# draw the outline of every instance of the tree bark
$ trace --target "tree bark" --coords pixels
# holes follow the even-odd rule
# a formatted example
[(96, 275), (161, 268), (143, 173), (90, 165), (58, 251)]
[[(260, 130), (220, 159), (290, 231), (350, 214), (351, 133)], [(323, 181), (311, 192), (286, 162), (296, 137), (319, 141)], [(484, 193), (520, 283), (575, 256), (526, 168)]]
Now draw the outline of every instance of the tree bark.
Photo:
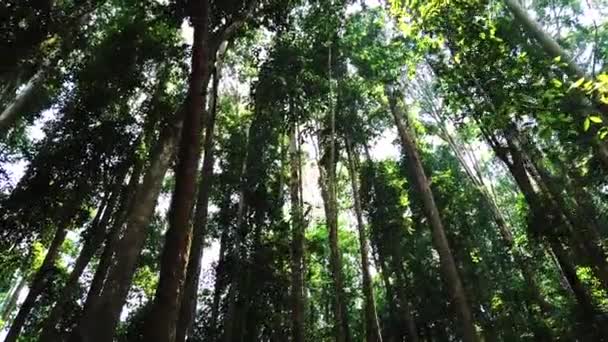
[[(349, 137), (346, 137), (347, 156), (354, 204), (355, 213), (359, 238), (360, 255), (361, 259), (362, 283), (363, 291), (365, 299), (365, 312), (366, 342), (378, 342), (382, 341), (378, 320), (371, 276), (370, 272), (369, 251), (368, 239), (363, 220), (362, 208), (360, 200), (359, 188), (357, 182), (357, 174), (353, 153), (353, 147)], [(411, 342), (416, 342), (417, 334)]]
[(400, 309), (405, 325), (405, 330), (407, 334), (408, 341), (415, 342), (419, 341), (418, 333), (415, 320), (412, 314), (408, 297), (406, 293), (406, 285), (407, 283), (402, 264), (403, 259), (400, 253), (398, 254), (393, 254), (391, 261), (393, 272), (396, 278), (396, 282), (395, 286), (400, 305)]
[(36, 273), (30, 285), (28, 294), (21, 306), (17, 315), (12, 323), (11, 327), (6, 335), (5, 342), (16, 342), (20, 332), (24, 325), (31, 310), (34, 306), (37, 298), (44, 289), (50, 272), (53, 272), (55, 261), (59, 254), (61, 245), (62, 245), (67, 233), (67, 230), (64, 224), (60, 224), (50, 245), (40, 268)]
[(403, 150), (406, 155), (408, 172), (411, 178), (411, 182), (421, 197), (423, 210), (430, 224), (433, 244), (440, 257), (440, 266), (442, 275), (447, 285), (460, 321), (462, 337), (465, 342), (477, 342), (478, 338), (469, 304), (446, 236), (444, 227), (424, 170), (415, 144), (408, 129), (403, 121), (403, 113), (398, 105), (396, 96), (388, 86), (387, 93), (391, 110), (397, 127)]
[(304, 342), (305, 338), (304, 297), (303, 286), (303, 265), (304, 243), (304, 220), (300, 197), (300, 187), (301, 179), (299, 158), (300, 160), (300, 152), (298, 146), (298, 133), (295, 123), (291, 127), (289, 148), (290, 166), (290, 191), (292, 231), (291, 252), (291, 291), (292, 309), (291, 313), (292, 325), (292, 342)]
[[(578, 196), (563, 191), (563, 187), (569, 181), (563, 180), (558, 184), (552, 175), (537, 162), (543, 157), (540, 151), (529, 143), (526, 145), (528, 151), (532, 150), (531, 156), (523, 152), (523, 146), (519, 143), (519, 139), (515, 139), (514, 146), (522, 151), (522, 155), (526, 162), (538, 177), (537, 182), (550, 199), (553, 204), (562, 214), (565, 220), (567, 220), (571, 228), (569, 233), (576, 243), (581, 245), (592, 266), (593, 271), (602, 284), (604, 288), (608, 289), (608, 266), (607, 257), (602, 246), (602, 241), (594, 221), (593, 217), (587, 219), (586, 214), (576, 202)], [(567, 202), (568, 199), (575, 204), (571, 206)]]
[(402, 328), (398, 324), (401, 319), (397, 316), (399, 311), (396, 305), (397, 299), (395, 296), (393, 287), (390, 281), (390, 273), (382, 255), (378, 250), (378, 259), (376, 262), (377, 267), (379, 266), (380, 273), (382, 277), (385, 289), (386, 300), (390, 308), (389, 317), (390, 320), (388, 325), (384, 329), (386, 337), (389, 337), (384, 341), (391, 342), (401, 340), (405, 334), (401, 333)]
[(212, 93), (208, 121), (205, 130), (204, 153), (204, 157), (200, 180), (196, 209), (193, 221), (193, 239), (189, 254), (189, 258), (180, 311), (177, 329), (177, 335), (176, 342), (181, 342), (186, 341), (187, 337), (192, 335), (192, 330), (194, 319), (196, 313), (198, 288), (201, 269), (201, 261), (206, 234), (208, 215), (208, 206), (209, 198), (213, 176), (213, 171), (214, 157), (213, 153), (214, 137), (214, 131), (217, 112), (217, 107), (218, 87), (222, 69), (223, 57), (227, 47), (227, 42), (225, 42), (218, 51), (213, 79)]

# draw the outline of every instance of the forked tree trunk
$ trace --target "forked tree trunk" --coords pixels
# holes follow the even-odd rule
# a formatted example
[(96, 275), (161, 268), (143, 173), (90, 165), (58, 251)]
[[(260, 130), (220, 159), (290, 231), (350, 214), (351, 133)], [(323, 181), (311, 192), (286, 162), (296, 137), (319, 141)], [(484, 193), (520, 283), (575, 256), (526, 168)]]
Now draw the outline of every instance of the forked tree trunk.
[(53, 272), (55, 261), (59, 254), (61, 246), (66, 236), (67, 232), (65, 222), (61, 222), (55, 233), (54, 237), (48, 249), (42, 264), (36, 273), (29, 287), (29, 291), (23, 303), (22, 303), (17, 315), (13, 321), (4, 341), (7, 342), (15, 342), (17, 339), (27, 319), (30, 312), (34, 306), (39, 295), (44, 291), (49, 274)]
[[(346, 144), (348, 164), (352, 190), (357, 227), (358, 232), (361, 262), (362, 284), (365, 301), (365, 329), (367, 342), (378, 342), (382, 340), (377, 314), (372, 281), (370, 270), (368, 237), (366, 231), (363, 220), (362, 206), (360, 200), (359, 187), (357, 183), (357, 169), (353, 154), (353, 147), (349, 137), (346, 137)], [(414, 339), (412, 342), (416, 342)]]
[(204, 151), (204, 157), (200, 180), (195, 214), (193, 220), (193, 240), (190, 249), (186, 278), (184, 286), (176, 336), (176, 342), (181, 342), (186, 341), (187, 337), (192, 335), (192, 330), (194, 319), (196, 313), (198, 288), (201, 269), (201, 261), (206, 234), (208, 215), (208, 205), (213, 177), (213, 170), (214, 158), (213, 154), (214, 138), (214, 131), (217, 112), (218, 89), (223, 59), (223, 55), (228, 44), (225, 41), (218, 51), (213, 79), (212, 91), (208, 121), (205, 128)]
[(430, 225), (433, 244), (440, 257), (440, 267), (443, 279), (447, 286), (460, 322), (462, 337), (465, 342), (477, 342), (478, 338), (468, 300), (447, 239), (444, 227), (427, 178), (415, 144), (408, 129), (403, 120), (404, 115), (398, 104), (396, 95), (387, 85), (387, 93), (391, 111), (397, 127), (402, 147), (407, 159), (407, 167), (411, 181), (421, 198), (423, 211)]
[(298, 146), (298, 132), (295, 124), (293, 124), (291, 129), (290, 136), (289, 152), (290, 162), (290, 196), (292, 232), (291, 251), (291, 296), (292, 306), (291, 315), (292, 341), (297, 342), (304, 342), (305, 336), (305, 332), (303, 276), (304, 232), (304, 221), (300, 198), (300, 187), (301, 179), (299, 158), (300, 160), (300, 152)]

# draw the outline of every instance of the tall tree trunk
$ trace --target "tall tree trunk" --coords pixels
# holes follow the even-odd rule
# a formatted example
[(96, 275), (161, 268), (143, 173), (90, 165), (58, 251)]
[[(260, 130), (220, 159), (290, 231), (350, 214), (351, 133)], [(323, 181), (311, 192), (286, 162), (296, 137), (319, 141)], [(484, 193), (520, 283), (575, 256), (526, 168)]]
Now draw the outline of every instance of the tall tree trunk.
[(254, 270), (252, 265), (260, 265), (259, 254), (262, 242), (261, 240), (262, 234), (261, 225), (256, 225), (253, 233), (252, 254), (247, 262), (249, 266), (244, 271), (244, 280), (240, 283), (238, 292), (241, 297), (236, 315), (234, 336), (236, 342), (247, 342), (246, 337), (256, 340), (259, 340), (259, 321), (250, 317), (249, 314), (251, 303), (255, 301), (255, 296), (259, 288), (252, 280)]
[[(402, 329), (399, 323), (401, 320), (398, 313), (399, 311), (396, 304), (397, 299), (394, 293), (394, 289), (390, 281), (390, 273), (383, 256), (378, 250), (378, 260), (376, 261), (376, 265), (379, 269), (381, 274), (385, 289), (385, 298), (390, 308), (389, 315), (390, 322), (388, 327), (385, 326), (385, 336), (387, 336), (386, 342), (392, 342), (402, 340), (405, 334), (400, 332)], [(406, 326), (406, 328), (408, 323), (404, 322)]]
[(2, 322), (6, 323), (9, 319), (13, 311), (16, 306), (17, 302), (22, 291), (27, 284), (27, 279), (24, 275), (18, 282), (8, 298), (6, 300), (2, 309), (1, 318)]
[(418, 342), (419, 338), (415, 320), (412, 314), (408, 297), (406, 293), (406, 286), (407, 282), (404, 270), (402, 264), (403, 259), (400, 253), (394, 255), (391, 259), (392, 268), (396, 278), (396, 282), (395, 286), (400, 305), (400, 312), (406, 327), (405, 328), (406, 334), (407, 332), (408, 341), (414, 342)]
[(300, 166), (300, 152), (298, 146), (298, 135), (296, 123), (291, 126), (289, 151), (290, 161), (290, 193), (292, 230), (291, 253), (291, 291), (292, 309), (291, 313), (292, 327), (292, 341), (297, 342), (304, 342), (305, 338), (305, 334), (303, 274), (304, 234), (304, 220), (300, 197), (300, 185), (301, 181)]
[(177, 329), (177, 335), (176, 342), (181, 342), (186, 341), (187, 337), (192, 335), (192, 330), (194, 319), (196, 313), (198, 288), (201, 269), (201, 261), (206, 234), (208, 215), (208, 204), (212, 181), (214, 158), (213, 154), (214, 136), (214, 131), (217, 112), (218, 88), (221, 72), (223, 60), (223, 56), (227, 47), (227, 42), (224, 42), (218, 51), (214, 73), (213, 80), (211, 100), (208, 121), (205, 129), (204, 152), (204, 157), (200, 180), (196, 209), (193, 221), (193, 240), (190, 248), (189, 259), (183, 293)]
[(557, 183), (553, 176), (548, 173), (538, 162), (543, 157), (540, 152), (533, 146), (526, 146), (528, 151), (532, 149), (533, 153), (529, 155), (523, 152), (523, 147), (516, 138), (513, 143), (514, 147), (522, 151), (522, 155), (526, 162), (537, 176), (537, 182), (550, 199), (554, 205), (562, 214), (565, 220), (567, 220), (571, 228), (569, 233), (576, 243), (582, 246), (591, 263), (592, 269), (597, 277), (601, 282), (604, 288), (608, 289), (608, 263), (606, 260), (606, 255), (602, 246), (602, 241), (593, 218), (587, 218), (584, 212), (575, 201), (572, 210), (567, 200), (576, 201), (576, 196), (567, 192), (563, 193), (563, 187), (567, 180)]
[(164, 177), (173, 159), (176, 145), (182, 126), (182, 115), (181, 110), (177, 112), (175, 120), (163, 129), (157, 145), (150, 154), (150, 162), (142, 183), (137, 189), (131, 205), (122, 237), (116, 244), (114, 261), (107, 273), (107, 279), (99, 296), (83, 313), (81, 320), (72, 335), (70, 341), (95, 342), (108, 342), (112, 340), (117, 322), (128, 292), (137, 263), (140, 254), (147, 235), (147, 229), (159, 195)]
[[(575, 79), (585, 78), (592, 79), (590, 75), (576, 63), (574, 59), (546, 32), (543, 29), (534, 19), (530, 17), (525, 9), (521, 5), (518, 0), (504, 0), (507, 7), (513, 15), (517, 23), (522, 26), (529, 35), (538, 43), (548, 56), (555, 58), (559, 57), (564, 66), (563, 68), (566, 74)], [(593, 144), (595, 148), (596, 155), (603, 165), (604, 169), (608, 169), (608, 147), (605, 141), (594, 137)], [(591, 100), (602, 114), (605, 119), (608, 115), (608, 107), (593, 97)]]
[(518, 0), (504, 0), (504, 2), (515, 18), (517, 23), (522, 26), (531, 37), (537, 41), (546, 54), (553, 58), (560, 57), (562, 62), (565, 63), (565, 71), (571, 76), (578, 79), (579, 78), (588, 77), (585, 71), (577, 65), (573, 58), (546, 32), (543, 29), (537, 22), (528, 15), (526, 11), (521, 5)]
[(30, 285), (28, 294), (21, 306), (17, 315), (12, 323), (11, 327), (8, 332), (4, 341), (7, 342), (16, 342), (20, 332), (24, 325), (31, 310), (34, 306), (37, 298), (44, 289), (50, 273), (52, 273), (54, 269), (54, 265), (60, 251), (60, 248), (66, 236), (67, 232), (65, 222), (61, 222), (55, 233), (54, 237), (49, 247), (42, 264), (36, 273)]
[(215, 273), (215, 277), (213, 298), (211, 308), (210, 328), (212, 332), (211, 341), (217, 341), (219, 336), (218, 321), (219, 312), (221, 296), (222, 293), (225, 288), (224, 284), (225, 272), (226, 269), (225, 264), (227, 241), (228, 237), (227, 230), (225, 229), (221, 232), (219, 258)]
[(169, 212), (169, 227), (165, 235), (165, 242), (161, 256), (159, 280), (151, 310), (144, 322), (143, 335), (145, 340), (171, 342), (175, 341), (177, 324), (179, 317), (183, 286), (185, 280), (188, 257), (192, 235), (192, 227), (190, 222), (193, 206), (195, 199), (197, 172), (201, 149), (201, 116), (205, 109), (207, 85), (209, 74), (210, 51), (207, 46), (209, 39), (208, 19), (209, 9), (208, 1), (193, 2), (191, 15), (194, 28), (192, 55), (192, 66), (184, 125), (179, 149), (178, 162), (175, 174), (175, 186)]
[(558, 238), (551, 237), (549, 239), (549, 245), (557, 260), (580, 307), (583, 312), (586, 319), (592, 320), (596, 312), (593, 302), (585, 287), (577, 275), (575, 266), (571, 263), (567, 253)]
[(440, 125), (442, 139), (447, 142), (459, 163), (471, 181), (478, 189), (483, 199), (487, 204), (491, 212), (502, 239), (506, 247), (511, 253), (521, 271), (524, 281), (527, 285), (527, 290), (532, 297), (535, 303), (538, 304), (541, 310), (545, 314), (549, 314), (552, 310), (552, 305), (543, 297), (538, 284), (534, 276), (534, 273), (529, 264), (525, 259), (523, 251), (514, 244), (513, 235), (510, 227), (499, 208), (495, 198), (488, 189), (487, 187), (476, 158), (470, 158), (471, 165), (468, 164), (465, 159), (462, 145), (458, 144), (452, 136), (446, 126), (440, 113), (434, 113)]
[(84, 244), (65, 285), (45, 321), (40, 336), (40, 341), (53, 341), (59, 338), (56, 334), (56, 326), (60, 321), (64, 312), (65, 306), (73, 295), (78, 285), (78, 280), (94, 255), (104, 240), (106, 229), (114, 212), (114, 208), (124, 180), (125, 172), (120, 170), (113, 187), (108, 192), (105, 202), (99, 210), (99, 220), (94, 220)]
[[(559, 225), (560, 220), (555, 213), (555, 209), (545, 206), (536, 192), (533, 186), (525, 166), (525, 160), (517, 148), (511, 143), (507, 148), (500, 145), (497, 138), (484, 130), (482, 130), (486, 139), (496, 154), (506, 165), (515, 180), (529, 207), (531, 216), (528, 220), (528, 229), (531, 234), (535, 234), (546, 237), (549, 242), (549, 246), (552, 253), (556, 258), (557, 263), (584, 314), (593, 316), (593, 305), (587, 293), (583, 283), (579, 279), (574, 266), (570, 261), (561, 243), (553, 230), (555, 225)], [(510, 159), (507, 153), (510, 152)]]
[(433, 244), (440, 257), (441, 273), (448, 288), (460, 320), (462, 337), (465, 342), (474, 342), (478, 339), (470, 307), (446, 236), (444, 227), (424, 170), (415, 144), (408, 129), (403, 121), (403, 114), (397, 102), (396, 94), (387, 86), (387, 93), (392, 113), (397, 127), (403, 150), (406, 155), (408, 172), (411, 178), (411, 182), (421, 197), (423, 210), (430, 224)]
[(99, 299), (105, 281), (119, 242), (121, 229), (128, 217), (129, 211), (131, 207), (134, 196), (138, 188), (144, 165), (144, 159), (137, 156), (130, 176), (128, 185), (124, 188), (121, 194), (120, 204), (113, 220), (112, 225), (105, 237), (105, 244), (87, 294), (85, 302), (83, 306), (83, 312), (89, 312)]
[(351, 339), (348, 321), (348, 315), (343, 281), (341, 253), (339, 248), (338, 227), (338, 213), (336, 193), (336, 135), (335, 109), (334, 107), (332, 89), (332, 47), (330, 43), (328, 50), (328, 62), (329, 102), (328, 106), (329, 110), (330, 131), (329, 156), (324, 169), (322, 165), (318, 162), (320, 177), (322, 198), (324, 203), (324, 208), (329, 236), (330, 250), (330, 270), (333, 281), (334, 293), (334, 326), (336, 342), (350, 342)]
[[(369, 265), (369, 248), (368, 239), (363, 220), (362, 207), (361, 208), (359, 189), (357, 182), (357, 174), (358, 174), (353, 155), (353, 147), (349, 137), (346, 137), (347, 156), (354, 204), (355, 213), (359, 238), (362, 278), (362, 284), (365, 301), (366, 342), (377, 342), (382, 341), (374, 297), (372, 280)], [(412, 342), (416, 342), (415, 336)]]
[[(236, 220), (235, 240), (233, 252), (234, 254), (233, 261), (234, 265), (230, 275), (230, 286), (227, 298), (228, 308), (225, 316), (223, 342), (235, 342), (235, 337), (238, 337), (238, 329), (240, 322), (237, 321), (240, 316), (237, 306), (240, 294), (239, 292), (242, 288), (243, 277), (242, 273), (243, 265), (243, 256), (245, 228), (245, 218), (247, 210), (246, 199), (246, 182), (245, 178), (247, 170), (247, 161), (249, 148), (247, 148), (244, 156), (243, 156), (239, 178), (240, 186)], [(252, 125), (247, 130), (246, 136), (247, 146), (250, 144), (249, 138)]]

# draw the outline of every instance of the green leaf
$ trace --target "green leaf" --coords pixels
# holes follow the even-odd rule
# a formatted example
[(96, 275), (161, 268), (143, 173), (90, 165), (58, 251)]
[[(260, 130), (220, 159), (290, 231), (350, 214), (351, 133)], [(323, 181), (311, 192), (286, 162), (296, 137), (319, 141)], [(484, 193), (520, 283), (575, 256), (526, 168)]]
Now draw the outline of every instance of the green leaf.
[(579, 88), (583, 83), (585, 80), (584, 76), (571, 85), (568, 90), (569, 91), (575, 88)]
[(561, 56), (558, 56), (553, 59), (553, 60), (555, 63), (559, 63), (561, 60)]
[(554, 86), (554, 87), (558, 88), (562, 87), (563, 83), (560, 80), (556, 79), (552, 79), (551, 82)]
[(585, 120), (583, 125), (583, 129), (585, 132), (589, 130), (590, 124), (590, 120), (588, 116)]
[(599, 138), (601, 139), (604, 139), (608, 133), (608, 128), (604, 127), (600, 130), (599, 134)]
[(601, 123), (603, 122), (601, 117), (600, 117), (596, 115), (592, 116), (590, 116), (589, 119), (591, 122), (596, 123)]

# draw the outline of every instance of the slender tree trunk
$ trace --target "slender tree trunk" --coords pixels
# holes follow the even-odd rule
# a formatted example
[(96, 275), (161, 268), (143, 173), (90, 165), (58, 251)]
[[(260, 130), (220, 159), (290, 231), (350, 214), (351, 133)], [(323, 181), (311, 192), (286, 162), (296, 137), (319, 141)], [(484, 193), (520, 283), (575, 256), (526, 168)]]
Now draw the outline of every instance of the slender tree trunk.
[(99, 210), (99, 220), (94, 220), (89, 233), (67, 281), (52, 309), (44, 323), (42, 331), (40, 335), (40, 341), (53, 341), (59, 338), (56, 334), (56, 326), (60, 321), (64, 312), (65, 306), (72, 296), (77, 288), (79, 279), (83, 272), (98, 249), (103, 242), (106, 230), (114, 211), (115, 204), (120, 193), (120, 189), (124, 180), (124, 172), (118, 171), (123, 174), (118, 176), (116, 182), (113, 187), (107, 194), (108, 198)]
[[(224, 329), (223, 342), (235, 342), (234, 336), (238, 336), (238, 329), (240, 322), (238, 322), (239, 314), (237, 309), (238, 301), (240, 295), (239, 291), (242, 290), (242, 284), (244, 276), (242, 275), (243, 261), (243, 256), (245, 229), (245, 217), (247, 209), (246, 200), (246, 182), (245, 178), (247, 170), (247, 162), (249, 149), (248, 147), (242, 161), (239, 180), (240, 184), (239, 199), (237, 210), (234, 251), (234, 264), (233, 269), (230, 274), (230, 286), (227, 298), (228, 306), (224, 322)], [(251, 125), (246, 134), (247, 147), (249, 145), (249, 139), (250, 131), (252, 126)]]
[(390, 281), (390, 272), (387, 267), (382, 254), (378, 250), (378, 259), (375, 265), (379, 266), (380, 272), (384, 283), (386, 300), (388, 303), (390, 310), (389, 315), (390, 323), (388, 327), (385, 326), (385, 336), (387, 336), (386, 342), (394, 342), (402, 339), (405, 334), (401, 333), (402, 328), (398, 324), (401, 320), (398, 315), (398, 309), (396, 305), (397, 299), (395, 296), (393, 287)]
[[(566, 74), (575, 79), (585, 78), (590, 80), (592, 77), (576, 63), (574, 59), (546, 32), (543, 29), (534, 19), (530, 17), (525, 9), (521, 5), (518, 0), (504, 0), (504, 2), (513, 15), (517, 23), (522, 26), (525, 30), (541, 47), (548, 56), (552, 58), (560, 58), (564, 70)], [(603, 165), (604, 169), (608, 169), (608, 147), (604, 141), (596, 137), (592, 140), (595, 148), (596, 155)], [(608, 115), (608, 107), (593, 97), (591, 100), (601, 113), (605, 119)]]
[(44, 289), (50, 273), (53, 272), (55, 261), (59, 254), (61, 246), (66, 236), (67, 232), (66, 225), (61, 222), (49, 247), (40, 269), (36, 273), (29, 287), (29, 291), (25, 300), (22, 304), (17, 315), (12, 323), (11, 327), (6, 335), (5, 342), (16, 342), (20, 332), (24, 325), (31, 310), (34, 306), (37, 298)]
[(220, 305), (221, 295), (224, 289), (225, 267), (225, 259), (227, 239), (227, 231), (224, 229), (221, 234), (220, 241), (219, 259), (216, 267), (213, 298), (211, 308), (210, 328), (212, 332), (212, 341), (218, 341), (219, 330), (217, 325)]
[(114, 224), (105, 238), (105, 245), (101, 254), (98, 264), (88, 291), (86, 299), (83, 308), (83, 312), (88, 312), (94, 304), (98, 300), (103, 289), (104, 282), (108, 273), (116, 247), (119, 241), (119, 229), (123, 222), (119, 225)]
[(112, 225), (105, 237), (105, 244), (87, 294), (85, 302), (83, 306), (83, 312), (89, 312), (99, 299), (113, 258), (116, 253), (120, 237), (121, 229), (128, 217), (129, 211), (131, 207), (134, 196), (140, 183), (141, 174), (144, 166), (144, 159), (136, 157), (134, 165), (130, 176), (128, 185), (121, 192), (120, 204), (113, 220)]
[(16, 306), (17, 302), (22, 291), (27, 284), (27, 279), (25, 276), (20, 279), (11, 293), (11, 295), (7, 298), (3, 307), (1, 316), (2, 322), (6, 323), (9, 319), (11, 314)]
[[(524, 159), (514, 145), (510, 144), (508, 148), (500, 146), (496, 138), (485, 132), (484, 134), (490, 145), (496, 154), (507, 166), (526, 200), (530, 209), (531, 216), (528, 221), (529, 231), (534, 234), (538, 234), (542, 236), (546, 236), (552, 253), (555, 257), (558, 265), (583, 312), (589, 317), (593, 317), (593, 305), (587, 293), (583, 283), (579, 279), (574, 266), (570, 261), (561, 243), (552, 229), (559, 221), (555, 214), (553, 209), (545, 207), (538, 196), (533, 187), (525, 167)], [(510, 152), (511, 158), (508, 157), (507, 151)]]
[[(362, 207), (361, 207), (359, 190), (356, 177), (357, 173), (353, 153), (353, 148), (349, 137), (346, 137), (346, 143), (348, 163), (356, 217), (359, 240), (361, 259), (362, 284), (365, 300), (366, 342), (378, 342), (382, 340), (377, 314), (375, 301), (374, 297), (372, 280), (370, 272), (369, 251), (368, 239), (363, 220)], [(416, 342), (415, 338), (412, 342)]]
[[(246, 337), (251, 339), (258, 340), (259, 338), (259, 324), (257, 320), (250, 317), (249, 314), (251, 303), (255, 301), (255, 296), (258, 290), (258, 288), (254, 282), (252, 282), (253, 274), (253, 267), (247, 267), (244, 273), (244, 280), (238, 285), (240, 286), (238, 292), (240, 296), (239, 309), (236, 314), (235, 327), (235, 341), (240, 342), (247, 342)], [(259, 257), (259, 253), (261, 246), (261, 242), (262, 230), (260, 225), (257, 225), (254, 231), (252, 251), (252, 254), (249, 258), (248, 265), (256, 265), (260, 264)]]
[(580, 280), (576, 272), (575, 266), (571, 263), (567, 253), (560, 241), (556, 238), (549, 238), (549, 244), (553, 253), (556, 257), (558, 262), (579, 305), (587, 319), (592, 319), (595, 315), (596, 310), (593, 304), (592, 299), (587, 292), (586, 288)]
[(175, 149), (183, 121), (181, 111), (177, 112), (174, 122), (163, 129), (156, 147), (150, 154), (150, 162), (142, 183), (137, 190), (130, 208), (122, 238), (116, 243), (116, 247), (109, 250), (115, 250), (115, 258), (107, 274), (107, 279), (99, 296), (83, 313), (81, 320), (72, 335), (70, 341), (95, 342), (107, 342), (112, 341), (116, 325), (136, 268), (137, 262), (147, 235), (147, 228), (153, 213), (162, 186), (162, 182), (174, 156)]
[(534, 147), (528, 148), (535, 152), (532, 157), (524, 153), (522, 146), (514, 143), (514, 148), (519, 148), (526, 162), (535, 172), (538, 176), (537, 182), (543, 190), (552, 201), (554, 205), (562, 214), (565, 220), (567, 220), (571, 228), (569, 233), (576, 242), (582, 246), (584, 251), (592, 265), (593, 272), (601, 282), (604, 288), (608, 289), (608, 263), (606, 260), (606, 255), (602, 246), (602, 242), (594, 222), (593, 218), (587, 219), (584, 213), (576, 203), (572, 211), (567, 203), (567, 199), (576, 200), (577, 197), (567, 192), (563, 192), (563, 185), (568, 182), (565, 180), (557, 184), (552, 176), (543, 168), (538, 164), (537, 160), (542, 157), (541, 153)]
[(0, 138), (12, 127), (19, 117), (20, 117), (24, 114), (24, 110), (27, 104), (31, 102), (35, 97), (38, 89), (42, 86), (42, 83), (46, 77), (46, 68), (44, 67), (37, 71), (27, 83), (25, 87), (5, 109), (0, 114)]
[(324, 208), (329, 236), (330, 250), (330, 269), (333, 280), (334, 294), (334, 326), (336, 342), (350, 342), (351, 338), (348, 322), (348, 315), (343, 281), (341, 253), (339, 248), (338, 229), (338, 213), (336, 193), (336, 149), (335, 136), (336, 132), (335, 111), (333, 102), (332, 85), (332, 50), (330, 44), (328, 54), (329, 103), (330, 134), (329, 155), (328, 161), (326, 161), (325, 169), (319, 164), (319, 168), (321, 187), (321, 191), (324, 204)]
[(396, 96), (389, 88), (388, 91), (390, 107), (397, 127), (404, 153), (406, 154), (408, 171), (410, 175), (412, 183), (422, 199), (422, 207), (431, 227), (432, 238), (434, 246), (439, 254), (440, 258), (441, 273), (447, 285), (452, 298), (461, 323), (461, 330), (464, 342), (473, 342), (478, 341), (478, 338), (469, 304), (447, 239), (442, 221), (426, 176), (415, 144), (411, 137), (408, 129), (403, 121), (403, 114), (397, 102)]
[(204, 157), (200, 180), (196, 209), (193, 221), (193, 237), (187, 269), (186, 281), (184, 287), (180, 312), (177, 328), (177, 335), (176, 342), (181, 342), (186, 341), (187, 337), (192, 335), (192, 330), (194, 319), (196, 313), (198, 288), (201, 269), (201, 261), (206, 234), (208, 215), (208, 205), (213, 175), (214, 155), (213, 157), (214, 134), (215, 123), (217, 112), (217, 107), (218, 87), (221, 76), (221, 65), (223, 61), (223, 56), (226, 50), (227, 42), (224, 42), (222, 46), (218, 51), (214, 73), (211, 99), (208, 122), (205, 129), (204, 152)]
[(515, 18), (517, 23), (522, 26), (531, 37), (537, 41), (546, 54), (553, 58), (560, 57), (562, 62), (565, 63), (565, 70), (569, 75), (578, 79), (579, 78), (587, 77), (586, 72), (577, 65), (572, 57), (547, 33), (543, 29), (537, 22), (528, 15), (526, 11), (517, 0), (504, 0), (504, 2)]
[(300, 156), (297, 141), (299, 137), (295, 123), (291, 128), (290, 137), (289, 153), (290, 159), (290, 192), (292, 231), (291, 252), (291, 285), (292, 309), (291, 313), (292, 323), (292, 342), (304, 342), (305, 334), (303, 272), (304, 236), (304, 221), (300, 198), (300, 187), (301, 179), (299, 163)]
[(521, 271), (524, 280), (527, 286), (529, 292), (544, 314), (549, 314), (552, 310), (552, 305), (543, 298), (539, 287), (535, 279), (533, 270), (530, 267), (529, 263), (526, 262), (523, 251), (518, 248), (514, 243), (511, 228), (507, 223), (498, 206), (495, 199), (488, 190), (479, 166), (478, 161), (474, 158), (471, 159), (472, 167), (466, 162), (462, 152), (462, 149), (450, 134), (441, 117), (441, 114), (436, 113), (437, 119), (440, 123), (442, 132), (442, 138), (446, 141), (472, 183), (476, 185), (483, 199), (487, 204), (492, 213), (495, 222), (506, 247), (512, 254)]
[(419, 341), (418, 333), (415, 320), (412, 314), (407, 294), (406, 293), (406, 286), (407, 282), (401, 262), (403, 259), (400, 254), (394, 256), (391, 261), (393, 270), (396, 277), (396, 285), (397, 295), (399, 299), (401, 313), (403, 320), (406, 326), (405, 329), (408, 337), (408, 341), (415, 342)]

